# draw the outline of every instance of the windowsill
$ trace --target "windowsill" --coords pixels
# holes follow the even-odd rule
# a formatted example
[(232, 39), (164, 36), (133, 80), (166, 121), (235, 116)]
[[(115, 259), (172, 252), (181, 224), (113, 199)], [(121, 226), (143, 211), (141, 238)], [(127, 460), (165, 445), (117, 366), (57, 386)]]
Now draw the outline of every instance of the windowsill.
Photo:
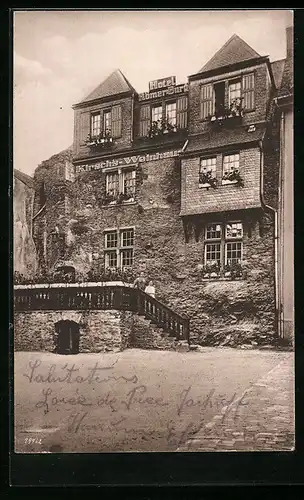
[(245, 277), (234, 277), (236, 278), (228, 277), (213, 277), (205, 278), (203, 276), (201, 280), (204, 282), (208, 282), (213, 281), (211, 282), (220, 281), (245, 281)]
[(137, 204), (137, 201), (124, 201), (121, 203), (113, 202), (107, 203), (109, 204), (102, 205), (102, 209), (103, 208), (124, 206), (135, 205)]
[(237, 182), (237, 180), (229, 181), (231, 180), (222, 180), (221, 184), (224, 185), (236, 184)]
[[(205, 123), (203, 122), (212, 123), (219, 121), (224, 121), (224, 117), (220, 117), (218, 118), (214, 117), (214, 119), (205, 117), (207, 118), (200, 118), (198, 122)], [(248, 113), (251, 113), (256, 111), (256, 108), (252, 108), (254, 109), (243, 109), (242, 113), (244, 115)], [(231, 115), (227, 117), (229, 118), (227, 119), (236, 118), (240, 118), (243, 116), (241, 115), (237, 115), (235, 116)]]

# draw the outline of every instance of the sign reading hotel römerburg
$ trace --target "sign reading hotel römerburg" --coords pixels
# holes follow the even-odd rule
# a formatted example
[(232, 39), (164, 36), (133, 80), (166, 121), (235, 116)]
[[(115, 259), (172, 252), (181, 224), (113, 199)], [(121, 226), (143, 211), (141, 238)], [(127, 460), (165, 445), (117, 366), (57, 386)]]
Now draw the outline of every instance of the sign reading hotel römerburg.
[(176, 77), (174, 76), (164, 78), (155, 80), (149, 82), (149, 91), (155, 90), (159, 90), (172, 86), (176, 84)]
[(183, 84), (175, 86), (171, 86), (164, 90), (160, 90), (153, 92), (148, 92), (142, 93), (138, 95), (138, 100), (141, 101), (146, 100), (163, 97), (170, 96), (181, 93), (188, 92), (188, 84)]

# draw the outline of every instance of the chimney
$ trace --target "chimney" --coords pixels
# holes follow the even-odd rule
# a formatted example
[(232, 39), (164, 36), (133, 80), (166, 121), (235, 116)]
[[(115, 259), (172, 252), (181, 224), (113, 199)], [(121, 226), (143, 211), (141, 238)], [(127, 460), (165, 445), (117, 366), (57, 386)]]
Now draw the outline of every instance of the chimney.
[(293, 28), (294, 27), (290, 26), (286, 28), (286, 43), (287, 55), (286, 53), (287, 58), (293, 58)]

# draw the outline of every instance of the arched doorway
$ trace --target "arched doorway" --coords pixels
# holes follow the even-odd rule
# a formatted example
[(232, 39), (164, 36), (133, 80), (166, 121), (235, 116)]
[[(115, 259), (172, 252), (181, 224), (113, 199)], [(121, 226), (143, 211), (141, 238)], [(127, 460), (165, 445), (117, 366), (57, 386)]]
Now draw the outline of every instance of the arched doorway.
[(75, 268), (72, 266), (67, 265), (63, 265), (61, 266), (56, 268), (54, 272), (54, 277), (57, 282), (61, 282), (66, 283), (64, 282), (73, 283), (75, 282)]
[(56, 353), (61, 354), (79, 354), (79, 339), (80, 335), (79, 330), (79, 324), (73, 321), (66, 320), (62, 320), (55, 324), (55, 330), (57, 334), (57, 338)]

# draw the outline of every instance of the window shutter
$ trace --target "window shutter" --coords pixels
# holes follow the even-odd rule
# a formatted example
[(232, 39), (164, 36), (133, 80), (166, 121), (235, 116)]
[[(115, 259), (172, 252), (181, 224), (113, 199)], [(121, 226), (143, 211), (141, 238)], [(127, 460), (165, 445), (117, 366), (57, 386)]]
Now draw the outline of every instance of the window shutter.
[(87, 139), (90, 132), (90, 113), (86, 112), (87, 113), (82, 113), (80, 116), (80, 143), (81, 145), (84, 144)]
[(188, 97), (186, 96), (182, 96), (177, 99), (177, 127), (182, 129), (187, 127), (187, 121), (188, 101)]
[(203, 85), (201, 88), (201, 100), (200, 115), (201, 119), (207, 118), (208, 116), (213, 114), (214, 112), (214, 92), (212, 83), (207, 85)]
[(140, 107), (140, 130), (139, 132), (141, 137), (146, 137), (148, 134), (150, 126), (150, 105), (144, 105)]
[(250, 73), (250, 74), (243, 75), (243, 82), (242, 86), (243, 96), (243, 104), (245, 110), (254, 109), (255, 105), (254, 84), (254, 73)]
[(111, 129), (112, 137), (115, 138), (121, 137), (122, 127), (121, 107), (122, 106), (118, 105), (117, 106), (113, 106), (111, 110), (111, 123), (112, 121)]

